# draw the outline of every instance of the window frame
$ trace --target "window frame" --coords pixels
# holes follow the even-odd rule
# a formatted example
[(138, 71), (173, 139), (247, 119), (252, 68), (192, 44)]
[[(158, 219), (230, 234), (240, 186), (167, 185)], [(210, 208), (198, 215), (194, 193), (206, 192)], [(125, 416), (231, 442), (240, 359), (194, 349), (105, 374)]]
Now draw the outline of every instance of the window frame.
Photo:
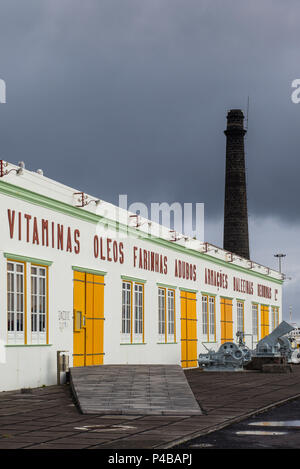
[(272, 332), (275, 328), (275, 308), (273, 305), (271, 308), (271, 330)]
[[(167, 295), (166, 300), (167, 304), (166, 315), (166, 331), (167, 343), (175, 343), (176, 341), (176, 300), (175, 289), (169, 288), (167, 290)], [(172, 293), (173, 305), (173, 311), (169, 306), (169, 301), (170, 297), (169, 294)], [(173, 321), (170, 320), (170, 311), (174, 312), (173, 313)], [(173, 333), (170, 333), (170, 325), (173, 324)]]
[[(244, 301), (238, 300), (236, 301), (237, 309), (237, 326), (236, 328), (237, 332), (243, 332), (244, 334)], [(240, 311), (242, 311), (242, 330), (239, 329), (240, 322), (239, 319), (240, 319), (239, 316)], [(242, 305), (242, 307), (240, 310), (239, 305)]]
[[(124, 279), (122, 279), (122, 306), (121, 329), (121, 344), (132, 344), (145, 343), (144, 340), (145, 336), (144, 331), (145, 326), (144, 315), (144, 283), (142, 282)], [(125, 332), (123, 332), (123, 321), (125, 320), (128, 323), (127, 315), (124, 320), (123, 313), (124, 303), (123, 293), (125, 284), (130, 285), (129, 293), (130, 304), (126, 303), (127, 308), (129, 307), (130, 318), (129, 319), (129, 328), (125, 328)], [(141, 325), (142, 331), (140, 332), (136, 331), (137, 324)], [(138, 312), (137, 308), (140, 308), (141, 315), (136, 313)], [(139, 296), (141, 299), (141, 304), (137, 299)]]
[[(216, 304), (215, 295), (205, 294), (207, 293), (202, 293), (201, 303), (202, 307), (202, 336), (206, 336), (207, 342), (216, 342)], [(211, 306), (213, 303), (213, 310), (211, 310)], [(205, 307), (206, 311), (204, 311), (204, 303)], [(213, 320), (210, 319), (213, 317)]]
[[(123, 279), (122, 284), (122, 306), (121, 329), (121, 341), (125, 343), (131, 343), (131, 334), (132, 312), (132, 282)], [(129, 286), (131, 288), (124, 288), (125, 285)], [(124, 299), (123, 292), (126, 292)], [(127, 295), (129, 291), (129, 296)], [(123, 316), (123, 311), (125, 313)], [(124, 323), (124, 328), (122, 327)], [(129, 298), (129, 302), (127, 301)], [(129, 311), (129, 316), (128, 314)]]
[(276, 328), (279, 324), (279, 313), (280, 307), (278, 306), (276, 306)]
[[(132, 337), (131, 341), (134, 343), (144, 343), (144, 284), (137, 282), (133, 282), (133, 287), (134, 300), (132, 306), (133, 311), (131, 324), (132, 332)], [(138, 312), (137, 307), (141, 312), (141, 314), (137, 314)], [(139, 298), (141, 296), (141, 303)], [(140, 325), (142, 330), (139, 329)], [(137, 297), (136, 295), (137, 292)]]
[(159, 343), (165, 343), (166, 341), (166, 288), (162, 287), (158, 287), (158, 339)]
[(271, 306), (271, 320), (272, 332), (279, 324), (279, 307), (277, 306)]
[[(259, 307), (258, 303), (252, 303), (252, 309), (251, 307), (252, 313), (252, 332), (253, 342), (256, 343), (259, 341)], [(255, 319), (256, 325), (256, 334), (254, 334), (254, 315), (255, 309), (256, 307), (256, 312), (255, 316), (256, 320)]]
[[(175, 288), (166, 287), (159, 285), (158, 288), (158, 343), (168, 344), (169, 343), (176, 343), (176, 301)], [(170, 333), (170, 325), (173, 324), (173, 333)], [(173, 309), (170, 308), (170, 300), (174, 301), (173, 302)], [(160, 298), (163, 298), (163, 303), (160, 303)], [(170, 311), (172, 314), (172, 318), (170, 318)], [(161, 305), (163, 305), (163, 310), (161, 309)], [(159, 294), (163, 291), (163, 295)], [(162, 317), (161, 312), (164, 312)], [(170, 296), (170, 292), (172, 295)]]
[[(12, 258), (7, 258), (6, 267), (6, 287), (7, 291), (6, 298), (6, 321), (7, 343), (9, 345), (27, 345), (27, 265), (25, 261), (15, 260)], [(21, 331), (15, 331), (15, 325), (16, 324), (15, 315), (19, 312), (16, 309), (17, 301), (16, 301), (18, 293), (16, 289), (17, 284), (16, 279), (17, 272), (14, 267), (18, 265), (22, 265), (23, 269), (22, 276), (23, 281), (22, 284), (23, 289), (22, 293), (23, 301), (23, 311), (21, 312), (22, 316), (23, 330)], [(14, 266), (13, 274), (14, 278), (14, 291), (12, 292), (9, 291), (8, 280), (9, 273), (13, 273), (8, 270), (8, 264), (13, 264)], [(14, 330), (10, 332), (8, 325), (8, 319), (10, 313), (14, 313)], [(9, 311), (9, 304), (8, 295), (13, 293), (14, 303), (14, 309)], [(21, 332), (22, 334), (17, 335), (18, 332)]]
[[(208, 295), (202, 295), (202, 334), (208, 338), (209, 338), (208, 331), (208, 325), (209, 327), (208, 320)], [(205, 309), (204, 307), (205, 304)]]
[[(44, 345), (49, 343), (49, 288), (48, 290), (49, 283), (48, 266), (36, 263), (29, 263), (30, 271), (30, 314), (31, 344)], [(41, 331), (32, 331), (32, 318), (33, 314), (32, 309), (32, 295), (33, 297), (32, 288), (32, 276), (34, 276), (32, 273), (32, 268), (43, 269), (45, 270), (45, 277), (44, 275), (45, 283), (45, 290), (44, 294), (45, 302), (45, 311), (44, 315), (45, 325), (45, 331), (44, 335), (41, 335)], [(41, 277), (37, 275), (37, 286), (38, 284), (37, 292), (37, 296), (41, 296), (40, 291), (39, 281)], [(40, 312), (37, 312), (37, 325), (39, 324)], [(37, 334), (34, 333), (37, 332)]]

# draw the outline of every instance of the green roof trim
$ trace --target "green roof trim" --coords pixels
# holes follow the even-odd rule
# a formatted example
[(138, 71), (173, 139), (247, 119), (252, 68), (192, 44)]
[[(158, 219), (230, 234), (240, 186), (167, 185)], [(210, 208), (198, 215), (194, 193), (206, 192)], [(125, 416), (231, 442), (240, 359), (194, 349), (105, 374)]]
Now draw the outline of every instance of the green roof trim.
[(192, 293), (196, 293), (199, 291), (197, 290), (191, 289), (180, 287), (179, 289), (180, 291), (184, 291)]
[(44, 260), (42, 259), (19, 255), (11, 253), (4, 252), (3, 254), (5, 258), (17, 261), (28, 262), (32, 264), (38, 264), (46, 266), (49, 266), (53, 264), (53, 261)]
[(177, 287), (175, 286), (170, 285), (161, 283), (157, 283), (157, 286), (160, 287), (172, 289), (177, 289)]
[(212, 293), (201, 291), (201, 294), (205, 296), (212, 296), (216, 297), (217, 295), (218, 294)]
[(108, 273), (106, 272), (93, 269), (85, 268), (84, 267), (72, 266), (72, 270), (80, 272), (87, 273), (95, 275), (105, 276)]
[(122, 275), (121, 274), (121, 279), (127, 281), (125, 280), (129, 281), (141, 283), (143, 283), (143, 284), (147, 282), (147, 280), (142, 279), (128, 276)]

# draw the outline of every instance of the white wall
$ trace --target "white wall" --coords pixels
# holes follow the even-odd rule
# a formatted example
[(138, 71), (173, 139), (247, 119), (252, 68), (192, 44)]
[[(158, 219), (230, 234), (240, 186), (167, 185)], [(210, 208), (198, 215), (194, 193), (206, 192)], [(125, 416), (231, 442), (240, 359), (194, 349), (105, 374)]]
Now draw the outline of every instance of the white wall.
[[(117, 240), (124, 243), (124, 263), (103, 261), (94, 257), (93, 242), (97, 227), (93, 224), (16, 198), (0, 194), (0, 217), (1, 221), (0, 242), (0, 391), (54, 384), (56, 380), (56, 350), (67, 350), (72, 358), (73, 338), (73, 273), (72, 266), (105, 271), (105, 309), (104, 340), (105, 364), (128, 363), (159, 363), (180, 364), (181, 356), (180, 333), (180, 288), (197, 290), (198, 345), (198, 353), (206, 350), (200, 343), (205, 339), (202, 335), (201, 291), (210, 292), (216, 295), (216, 304), (217, 344), (211, 344), (214, 349), (220, 345), (220, 296), (233, 297), (234, 336), (236, 331), (236, 298), (245, 298), (245, 332), (252, 332), (252, 302), (279, 306), (281, 316), (281, 285), (266, 279), (256, 277), (245, 271), (242, 272), (216, 263), (214, 257), (208, 260), (175, 251), (169, 242), (170, 248), (131, 236)], [(3, 253), (9, 253), (53, 262), (49, 269), (49, 346), (30, 346), (30, 332), (28, 331), (28, 346), (7, 346), (6, 329), (7, 331), (6, 266), (7, 261)], [(121, 311), (121, 274), (145, 280), (145, 345), (120, 345)], [(68, 252), (32, 243), (32, 218), (36, 216), (39, 227), (42, 219), (47, 219), (71, 228), (80, 230), (80, 254)], [(158, 313), (157, 282), (176, 286), (176, 344), (158, 344)], [(133, 258), (133, 246), (156, 252), (168, 257), (168, 271), (167, 275), (134, 267)], [(175, 259), (196, 265), (197, 276), (196, 281), (176, 278), (174, 272)], [(228, 289), (205, 284), (205, 267), (228, 275)], [(233, 275), (254, 282), (254, 294), (250, 295), (233, 291)], [(19, 212), (32, 215), (30, 230), (30, 241), (26, 242), (26, 224), (22, 217), (22, 240), (18, 240), (17, 217)], [(272, 287), (272, 298), (268, 299), (257, 296), (257, 283)], [(15, 212), (15, 223), (13, 239), (9, 236), (8, 209)], [(30, 286), (27, 281), (27, 329), (30, 331)], [(69, 312), (69, 320), (65, 325), (59, 321), (60, 311)], [(116, 233), (108, 232), (102, 237), (115, 239)], [(275, 287), (278, 291), (277, 301), (274, 297)], [(251, 339), (247, 338), (247, 343), (251, 346)], [(31, 278), (28, 271), (27, 279)]]

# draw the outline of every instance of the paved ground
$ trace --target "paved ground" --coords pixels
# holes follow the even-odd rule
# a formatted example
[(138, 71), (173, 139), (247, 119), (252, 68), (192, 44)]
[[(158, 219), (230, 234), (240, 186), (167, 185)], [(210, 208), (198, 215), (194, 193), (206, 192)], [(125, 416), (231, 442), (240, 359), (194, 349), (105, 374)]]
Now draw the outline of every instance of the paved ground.
[(121, 414), (130, 415), (134, 414), (147, 415), (201, 415), (201, 411), (187, 380), (183, 370), (179, 365), (104, 365), (102, 366), (76, 367), (70, 369), (70, 379), (76, 402), (83, 414)]
[(298, 399), (245, 420), (240, 423), (234, 424), (221, 430), (199, 438), (181, 446), (181, 448), (198, 449), (293, 449), (300, 448), (300, 399)]
[(39, 449), (62, 448), (107, 448), (111, 449), (156, 448), (168, 448), (204, 434), (217, 430), (234, 422), (247, 418), (254, 413), (280, 402), (300, 395), (300, 366), (293, 366), (294, 372), (289, 374), (265, 374), (253, 372), (237, 373), (209, 373), (201, 372), (197, 369), (186, 371), (187, 378), (198, 402), (204, 411), (204, 415), (194, 416), (164, 416), (106, 415), (81, 415), (73, 402), (69, 386), (54, 386), (32, 390), (32, 394), (21, 394), (20, 391), (0, 393), (0, 448), (32, 448)]

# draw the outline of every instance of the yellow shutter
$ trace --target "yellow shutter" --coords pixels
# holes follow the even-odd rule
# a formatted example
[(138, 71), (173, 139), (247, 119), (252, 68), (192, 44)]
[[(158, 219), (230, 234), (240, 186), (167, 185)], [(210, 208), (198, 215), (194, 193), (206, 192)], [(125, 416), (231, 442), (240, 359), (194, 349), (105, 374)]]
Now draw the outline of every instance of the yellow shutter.
[(269, 334), (269, 307), (265, 305), (261, 305), (261, 338), (263, 338), (267, 335)]
[(183, 368), (196, 367), (198, 363), (197, 360), (197, 324), (196, 301), (196, 293), (184, 291), (181, 291), (181, 362)]
[(230, 299), (221, 297), (221, 343), (224, 343), (229, 341), (233, 341), (233, 330), (232, 309), (232, 300)]
[(85, 316), (85, 273), (74, 271), (74, 291), (73, 306), (74, 304), (73, 315), (74, 330), (73, 337), (73, 366), (85, 366), (85, 357), (86, 353), (85, 346), (85, 329), (84, 324), (86, 319)]
[(87, 273), (74, 271), (74, 324), (73, 347), (73, 366), (79, 366), (98, 365), (103, 364), (103, 358), (104, 352), (103, 348), (104, 330), (104, 276)]

